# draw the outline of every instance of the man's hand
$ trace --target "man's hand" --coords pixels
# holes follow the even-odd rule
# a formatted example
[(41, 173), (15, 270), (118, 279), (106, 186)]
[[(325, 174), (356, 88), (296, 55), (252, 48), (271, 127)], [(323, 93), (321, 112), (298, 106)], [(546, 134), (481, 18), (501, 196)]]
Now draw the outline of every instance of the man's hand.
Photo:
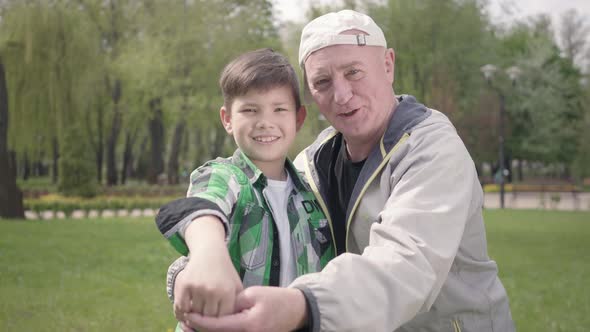
[(209, 332), (276, 332), (291, 331), (304, 326), (307, 318), (307, 309), (304, 295), (299, 289), (271, 287), (254, 286), (246, 289), (236, 297), (236, 314), (216, 318), (203, 316), (197, 313), (190, 313), (185, 315), (184, 324), (198, 330), (205, 330)]
[(177, 320), (184, 321), (186, 313), (192, 312), (207, 316), (220, 316), (229, 314), (234, 312), (236, 295), (243, 290), (241, 281), (233, 265), (224, 241), (224, 232), (223, 225), (216, 217), (206, 216), (197, 219), (190, 224), (185, 233), (185, 239), (191, 252), (189, 261), (185, 269), (177, 275), (174, 287), (174, 313)]

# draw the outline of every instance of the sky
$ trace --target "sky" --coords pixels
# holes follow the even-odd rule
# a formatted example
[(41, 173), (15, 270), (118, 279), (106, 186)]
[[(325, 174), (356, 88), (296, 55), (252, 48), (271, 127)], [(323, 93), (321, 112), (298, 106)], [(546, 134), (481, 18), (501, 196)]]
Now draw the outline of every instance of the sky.
[[(492, 17), (495, 22), (502, 23), (508, 23), (515, 18), (520, 18), (541, 13), (551, 13), (552, 18), (554, 23), (557, 23), (559, 18), (563, 12), (573, 8), (578, 10), (578, 12), (586, 16), (590, 23), (590, 0), (489, 0)], [(339, 3), (339, 0), (273, 0), (276, 6), (277, 13), (278, 18), (283, 21), (287, 20), (296, 21), (304, 21), (304, 14), (310, 3), (320, 3), (324, 4), (335, 3)], [(501, 8), (508, 8), (512, 13), (509, 15), (501, 15), (502, 11)]]
[[(586, 19), (587, 24), (590, 24), (590, 0), (488, 0), (489, 5), (488, 8), (493, 22), (503, 25), (508, 24), (516, 20), (539, 14), (550, 14), (557, 42), (560, 43), (560, 39), (558, 35), (560, 19), (563, 13), (573, 8)], [(332, 4), (336, 4), (341, 3), (341, 0), (272, 0), (275, 5), (277, 17), (280, 21), (294, 21), (305, 22), (304, 14), (311, 3)], [(590, 63), (585, 63), (582, 59), (582, 63), (576, 63), (582, 68), (588, 68), (590, 71)], [(587, 38), (590, 44), (590, 34)]]

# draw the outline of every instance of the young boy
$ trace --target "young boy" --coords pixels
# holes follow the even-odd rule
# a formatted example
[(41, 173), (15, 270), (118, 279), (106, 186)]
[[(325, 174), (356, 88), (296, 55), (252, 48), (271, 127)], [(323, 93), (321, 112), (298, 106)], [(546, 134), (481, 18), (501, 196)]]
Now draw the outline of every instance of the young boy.
[[(206, 316), (216, 316), (233, 313), (236, 294), (246, 287), (257, 285), (286, 286), (299, 275), (321, 270), (335, 254), (330, 226), (309, 185), (302, 179), (286, 156), (297, 132), (304, 122), (307, 110), (301, 105), (299, 87), (295, 71), (285, 57), (269, 49), (262, 49), (240, 55), (226, 66), (219, 81), (225, 102), (220, 110), (221, 121), (227, 133), (233, 136), (238, 148), (231, 158), (220, 158), (207, 162), (192, 173), (187, 198), (168, 203), (161, 208), (156, 220), (158, 228), (181, 254), (191, 256), (178, 259), (169, 270), (168, 283), (168, 296), (173, 300), (174, 294), (170, 286), (176, 277), (190, 276), (185, 288), (177, 291), (174, 308), (176, 317), (181, 322), (184, 313), (192, 309)], [(175, 266), (184, 266), (186, 270), (179, 276)]]

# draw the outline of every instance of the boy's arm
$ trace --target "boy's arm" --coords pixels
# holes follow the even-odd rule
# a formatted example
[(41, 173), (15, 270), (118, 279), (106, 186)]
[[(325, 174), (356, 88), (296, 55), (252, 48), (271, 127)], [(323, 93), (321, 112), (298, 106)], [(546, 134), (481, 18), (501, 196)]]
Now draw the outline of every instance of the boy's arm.
[(185, 240), (191, 253), (185, 268), (176, 278), (174, 289), (174, 309), (177, 319), (182, 320), (185, 313), (194, 312), (209, 316), (218, 316), (233, 313), (235, 297), (243, 288), (239, 277), (231, 261), (225, 242), (225, 230), (218, 218), (213, 216), (201, 216), (188, 225), (185, 232)]
[(229, 237), (227, 216), (216, 205), (208, 200), (197, 197), (188, 197), (175, 200), (166, 204), (161, 207), (155, 219), (158, 229), (177, 251), (184, 256), (188, 256), (189, 252), (189, 248), (184, 238), (187, 227), (195, 221), (197, 221), (204, 216), (214, 216), (216, 220), (224, 230), (226, 241)]
[(177, 251), (186, 256), (190, 253), (190, 259), (174, 263), (170, 268), (168, 273), (167, 288), (169, 297), (174, 296), (176, 318), (181, 318), (184, 312), (193, 311), (198, 313), (216, 315), (233, 312), (235, 294), (243, 288), (229, 256), (226, 244), (231, 235), (229, 220), (240, 190), (240, 185), (232, 172), (222, 165), (206, 165), (191, 173), (191, 182), (187, 193), (189, 197), (173, 201), (162, 206), (156, 218), (156, 223), (159, 230), (170, 242)]
[(169, 241), (178, 252), (185, 256), (190, 252), (184, 240), (184, 233), (189, 224), (202, 216), (216, 216), (225, 228), (225, 240), (228, 241), (231, 236), (229, 221), (233, 208), (237, 201), (240, 189), (240, 185), (230, 169), (222, 166), (209, 166), (201, 166), (191, 174), (191, 182), (187, 194), (187, 198), (178, 199), (161, 206), (155, 221), (159, 230)]

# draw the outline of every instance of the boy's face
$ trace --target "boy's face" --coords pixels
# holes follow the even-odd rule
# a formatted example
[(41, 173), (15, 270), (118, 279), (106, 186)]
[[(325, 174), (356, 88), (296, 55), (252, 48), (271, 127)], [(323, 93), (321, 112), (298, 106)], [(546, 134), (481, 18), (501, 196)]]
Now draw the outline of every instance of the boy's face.
[(301, 127), (307, 114), (304, 107), (297, 111), (291, 89), (287, 86), (279, 86), (265, 90), (250, 90), (247, 94), (235, 98), (231, 105), (231, 111), (222, 106), (220, 112), (221, 120), (227, 132), (233, 136), (237, 145), (253, 162), (256, 166), (263, 170), (274, 167), (283, 166), (288, 150), (294, 140), (296, 133)]

